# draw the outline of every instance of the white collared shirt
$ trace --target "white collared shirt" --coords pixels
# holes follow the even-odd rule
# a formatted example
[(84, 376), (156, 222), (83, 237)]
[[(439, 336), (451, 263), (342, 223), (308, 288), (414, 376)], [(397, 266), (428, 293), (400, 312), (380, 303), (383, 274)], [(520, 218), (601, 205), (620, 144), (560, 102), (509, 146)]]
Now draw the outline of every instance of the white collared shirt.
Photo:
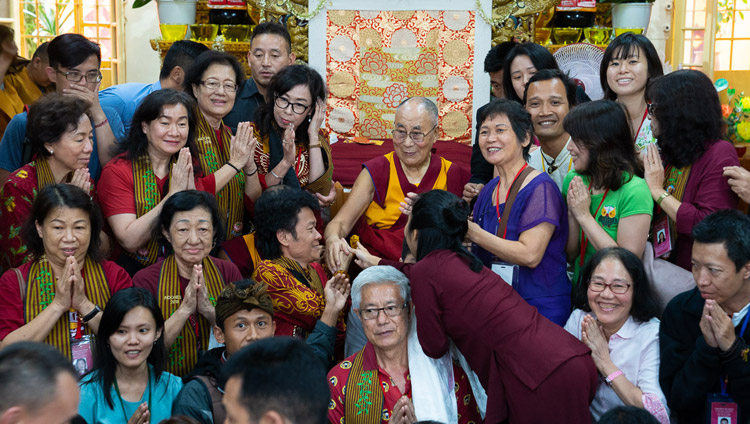
[[(553, 158), (543, 152), (541, 147), (530, 153), (530, 157), (528, 163), (532, 168), (542, 172), (548, 173), (561, 191), (562, 189), (563, 182), (568, 172), (574, 169), (571, 157), (567, 147), (571, 141), (570, 136), (565, 145), (556, 158)], [(549, 167), (548, 163), (558, 167), (551, 174), (547, 172)]]
[(732, 322), (734, 327), (736, 327), (740, 324), (750, 308), (750, 303), (747, 303), (741, 310), (736, 313), (735, 312), (732, 316)]
[[(644, 323), (637, 323), (631, 316), (616, 333), (611, 336), (609, 341), (610, 355), (611, 360), (631, 383), (640, 388), (644, 395), (660, 401), (668, 414), (666, 399), (659, 384), (659, 364), (660, 360), (659, 341), (659, 319), (654, 318)], [(602, 379), (590, 408), (593, 417), (597, 420), (606, 412), (615, 407), (625, 405), (612, 388), (608, 385)], [(581, 336), (581, 325), (584, 315), (594, 315), (577, 309), (572, 312), (565, 326), (566, 330), (580, 340)]]

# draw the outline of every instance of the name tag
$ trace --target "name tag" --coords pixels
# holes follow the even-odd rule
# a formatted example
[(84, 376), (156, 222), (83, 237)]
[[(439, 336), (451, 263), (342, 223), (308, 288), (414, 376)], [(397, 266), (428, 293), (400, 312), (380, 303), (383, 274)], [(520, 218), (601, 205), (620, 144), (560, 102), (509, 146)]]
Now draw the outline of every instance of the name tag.
[(519, 266), (505, 262), (493, 262), (491, 266), (491, 270), (501, 277), (505, 282), (512, 286), (517, 282), (518, 278)]

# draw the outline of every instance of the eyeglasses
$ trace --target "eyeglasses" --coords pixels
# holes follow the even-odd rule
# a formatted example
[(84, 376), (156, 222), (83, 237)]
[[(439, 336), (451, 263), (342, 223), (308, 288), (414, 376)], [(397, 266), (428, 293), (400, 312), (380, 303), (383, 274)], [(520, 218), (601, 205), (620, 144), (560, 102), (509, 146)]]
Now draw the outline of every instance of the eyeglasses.
[(102, 74), (98, 71), (92, 71), (85, 74), (78, 71), (70, 71), (64, 72), (57, 70), (56, 71), (60, 74), (64, 75), (66, 79), (70, 82), (80, 82), (84, 77), (88, 83), (96, 83), (102, 81)]
[(399, 316), (401, 312), (407, 305), (406, 302), (401, 305), (394, 305), (388, 306), (381, 308), (368, 308), (360, 310), (360, 314), (361, 318), (365, 320), (369, 320), (376, 319), (381, 311), (383, 311), (387, 317), (394, 317)]
[(603, 292), (605, 288), (609, 288), (612, 293), (619, 294), (624, 294), (628, 291), (631, 286), (631, 284), (619, 282), (609, 283), (605, 283), (601, 281), (589, 281), (589, 290), (596, 292)]
[(647, 109), (648, 115), (654, 116), (655, 108), (656, 107), (655, 103), (649, 102), (647, 104)]
[(424, 132), (412, 131), (407, 133), (406, 131), (398, 129), (393, 130), (392, 132), (394, 140), (401, 141), (405, 140), (408, 135), (414, 143), (421, 143), (426, 136), (437, 128), (437, 123), (430, 131)]
[(236, 83), (232, 82), (226, 82), (223, 84), (216, 80), (208, 79), (210, 80), (205, 80), (199, 83), (208, 89), (214, 91), (218, 91), (219, 87), (223, 86), (224, 90), (228, 93), (233, 93), (237, 91), (239, 87)]
[(289, 102), (289, 100), (283, 97), (276, 97), (275, 105), (281, 109), (286, 109), (291, 104), (292, 110), (295, 114), (301, 115), (309, 108), (309, 106), (299, 103), (295, 103)]

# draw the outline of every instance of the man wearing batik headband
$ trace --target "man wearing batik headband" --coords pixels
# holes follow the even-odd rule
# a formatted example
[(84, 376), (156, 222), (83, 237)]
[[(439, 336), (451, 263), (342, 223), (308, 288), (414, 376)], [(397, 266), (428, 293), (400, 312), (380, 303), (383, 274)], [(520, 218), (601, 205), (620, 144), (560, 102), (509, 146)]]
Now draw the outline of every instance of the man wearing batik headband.
[[(266, 285), (250, 278), (226, 285), (216, 302), (216, 325), (213, 329), (216, 340), (226, 345), (208, 351), (198, 362), (192, 372), (184, 377), (185, 384), (175, 400), (172, 414), (189, 416), (204, 424), (224, 423), (225, 411), (221, 402), (222, 396), (219, 378), (223, 365), (229, 357), (245, 346), (261, 339), (273, 337), (276, 326), (272, 301), (266, 290)], [(307, 343), (326, 366), (330, 366), (337, 331), (335, 325), (339, 314), (346, 302), (349, 292), (348, 283), (330, 284), (325, 288), (326, 307), (312, 334), (307, 338)]]

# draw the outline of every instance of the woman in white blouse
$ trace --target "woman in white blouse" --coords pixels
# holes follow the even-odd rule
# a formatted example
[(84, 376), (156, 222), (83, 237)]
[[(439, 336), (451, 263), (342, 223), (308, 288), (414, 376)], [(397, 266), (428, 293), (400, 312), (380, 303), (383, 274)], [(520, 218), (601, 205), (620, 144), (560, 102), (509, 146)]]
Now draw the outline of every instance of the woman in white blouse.
[(660, 357), (658, 333), (659, 329), (658, 305), (640, 259), (628, 250), (616, 247), (599, 250), (586, 264), (574, 293), (575, 308), (564, 328), (586, 344), (592, 350), (592, 357), (601, 377), (601, 382), (589, 410), (595, 420), (611, 408), (623, 405), (629, 405), (644, 408), (662, 423), (669, 423), (669, 414), (665, 397), (659, 385), (658, 374)]

